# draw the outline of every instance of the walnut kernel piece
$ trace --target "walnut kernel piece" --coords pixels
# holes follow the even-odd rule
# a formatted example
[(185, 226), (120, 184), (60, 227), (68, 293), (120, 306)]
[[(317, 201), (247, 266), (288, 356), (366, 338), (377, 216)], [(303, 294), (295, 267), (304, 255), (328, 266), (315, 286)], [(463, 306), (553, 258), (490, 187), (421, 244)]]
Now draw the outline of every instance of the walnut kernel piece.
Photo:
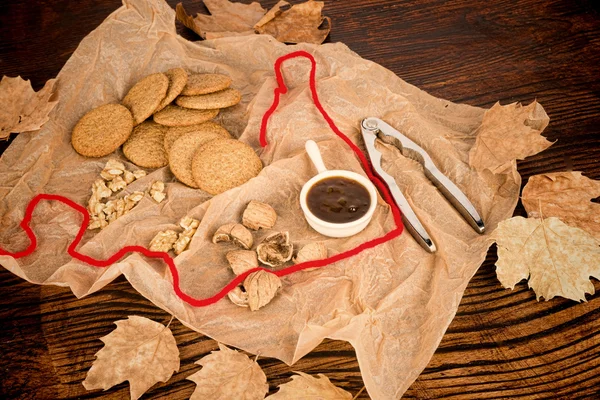
[(323, 242), (314, 242), (306, 245), (301, 249), (298, 252), (296, 256), (293, 260), (294, 264), (299, 264), (304, 262), (324, 259), (327, 258), (327, 249)]
[(182, 233), (180, 233), (177, 239), (173, 245), (173, 248), (176, 255), (180, 254), (187, 249), (188, 246), (191, 241), (191, 236), (187, 236)]
[(116, 176), (123, 175), (126, 170), (124, 164), (114, 159), (109, 159), (100, 175), (104, 180), (109, 181), (113, 180)]
[(229, 299), (236, 305), (242, 307), (248, 307), (248, 293), (244, 291), (243, 290), (240, 286), (238, 286), (228, 293), (228, 295)]
[(242, 220), (243, 225), (248, 228), (253, 230), (257, 230), (261, 228), (268, 229), (272, 228), (275, 224), (277, 217), (277, 215), (273, 208), (268, 204), (252, 200), (248, 205), (243, 213)]
[(293, 250), (293, 246), (289, 241), (289, 232), (277, 232), (266, 237), (261, 244), (260, 243), (256, 249), (259, 261), (266, 265), (273, 267), (279, 266), (288, 261), (292, 258)]
[(217, 230), (213, 236), (212, 243), (217, 243), (225, 241), (233, 241), (237, 245), (245, 249), (250, 249), (253, 244), (253, 238), (251, 232), (242, 225), (240, 224), (226, 224), (217, 229)]
[(145, 171), (143, 170), (135, 170), (137, 171), (133, 171), (133, 176), (134, 174), (135, 179), (140, 179), (146, 176), (147, 175)]
[(167, 230), (165, 231), (161, 231), (157, 233), (150, 243), (149, 248), (152, 251), (167, 252), (173, 248), (173, 245), (176, 241), (178, 236), (176, 232), (172, 230)]
[(101, 199), (110, 197), (112, 195), (112, 191), (106, 186), (105, 182), (101, 179), (98, 179), (93, 183), (92, 188), (92, 196), (94, 196), (95, 194), (96, 199), (100, 200)]
[(127, 186), (127, 184), (124, 179), (120, 176), (116, 176), (108, 183), (108, 187), (112, 192), (116, 192), (119, 191), (123, 189)]
[(188, 216), (184, 216), (180, 221), (178, 225), (186, 231), (193, 229), (197, 229), (199, 225), (199, 220)]
[(123, 174), (123, 178), (126, 183), (128, 184), (132, 183), (136, 179), (134, 174), (132, 172), (125, 170)]
[(275, 296), (279, 288), (282, 286), (280, 278), (273, 274), (262, 270), (249, 274), (244, 281), (243, 285), (248, 295), (248, 305), (252, 311), (256, 311), (270, 302)]
[(166, 196), (164, 192), (165, 186), (164, 182), (160, 181), (154, 181), (149, 190), (150, 196), (158, 203), (162, 202)]
[(236, 275), (240, 275), (247, 271), (259, 267), (257, 256), (255, 251), (247, 250), (236, 250), (227, 253), (226, 256), (228, 262), (233, 271)]

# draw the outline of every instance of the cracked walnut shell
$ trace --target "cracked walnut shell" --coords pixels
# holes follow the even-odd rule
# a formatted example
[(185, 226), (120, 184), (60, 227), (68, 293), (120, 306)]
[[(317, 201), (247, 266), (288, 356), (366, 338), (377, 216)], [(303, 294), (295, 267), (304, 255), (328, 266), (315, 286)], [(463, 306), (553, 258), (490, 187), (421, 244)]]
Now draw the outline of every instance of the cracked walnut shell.
[(242, 225), (240, 224), (232, 224), (226, 224), (217, 229), (212, 239), (213, 243), (217, 243), (225, 241), (233, 241), (237, 245), (247, 250), (251, 248), (253, 244), (253, 238), (251, 232)]
[(231, 268), (236, 275), (240, 275), (247, 271), (258, 267), (259, 266), (256, 252), (251, 250), (236, 250), (227, 253), (226, 256), (228, 262)]
[(266, 265), (273, 267), (279, 266), (288, 261), (292, 258), (293, 250), (293, 246), (289, 240), (289, 232), (277, 232), (266, 237), (261, 244), (258, 245), (256, 250), (259, 261)]
[(280, 278), (273, 274), (262, 270), (249, 274), (244, 281), (243, 285), (248, 295), (248, 305), (252, 311), (256, 311), (270, 302), (274, 298), (277, 293), (278, 289), (282, 286)]
[(296, 256), (293, 260), (294, 264), (299, 264), (305, 262), (324, 259), (327, 258), (327, 249), (323, 242), (314, 242), (306, 245), (299, 250)]
[(243, 213), (242, 220), (242, 224), (246, 227), (253, 230), (257, 230), (261, 228), (266, 229), (272, 228), (275, 224), (277, 217), (277, 215), (273, 208), (268, 204), (252, 200), (248, 205)]
[(228, 298), (236, 305), (242, 307), (248, 307), (248, 294), (247, 292), (243, 290), (241, 286), (238, 286), (228, 293)]

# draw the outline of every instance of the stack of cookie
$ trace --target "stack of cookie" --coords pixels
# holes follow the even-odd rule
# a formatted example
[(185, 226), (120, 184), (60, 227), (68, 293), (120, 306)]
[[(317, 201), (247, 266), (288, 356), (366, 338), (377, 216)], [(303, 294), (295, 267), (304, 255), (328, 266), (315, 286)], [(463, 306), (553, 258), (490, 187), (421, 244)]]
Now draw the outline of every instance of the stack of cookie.
[(103, 105), (89, 112), (80, 119), (72, 133), (72, 145), (79, 154), (89, 157), (101, 157), (112, 153), (122, 145), (124, 154), (132, 163), (145, 168), (159, 168), (168, 165), (177, 179), (188, 186), (201, 189), (211, 194), (217, 194), (242, 184), (258, 174), (262, 168), (262, 163), (251, 147), (234, 139), (223, 127), (212, 121), (222, 109), (238, 104), (242, 98), (238, 90), (230, 88), (231, 78), (220, 74), (190, 74), (180, 68), (173, 68), (164, 73), (156, 73), (145, 77), (133, 86), (120, 104)]

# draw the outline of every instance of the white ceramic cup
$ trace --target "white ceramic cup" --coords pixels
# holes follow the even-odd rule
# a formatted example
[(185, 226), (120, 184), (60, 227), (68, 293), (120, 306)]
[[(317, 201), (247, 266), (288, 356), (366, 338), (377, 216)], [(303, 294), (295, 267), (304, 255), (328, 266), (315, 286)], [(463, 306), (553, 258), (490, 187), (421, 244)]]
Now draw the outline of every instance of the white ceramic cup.
[[(326, 236), (339, 238), (351, 236), (356, 234), (363, 230), (369, 223), (374, 213), (377, 203), (377, 192), (375, 187), (370, 180), (355, 172), (344, 170), (327, 170), (324, 164), (317, 144), (313, 140), (308, 140), (305, 145), (307, 153), (318, 172), (315, 176), (305, 183), (300, 194), (300, 204), (306, 219), (310, 226), (318, 232)], [(354, 221), (343, 223), (334, 223), (325, 221), (315, 216), (308, 207), (307, 202), (307, 195), (309, 191), (317, 182), (329, 177), (341, 177), (356, 181), (368, 190), (370, 197), (370, 205), (365, 215)]]

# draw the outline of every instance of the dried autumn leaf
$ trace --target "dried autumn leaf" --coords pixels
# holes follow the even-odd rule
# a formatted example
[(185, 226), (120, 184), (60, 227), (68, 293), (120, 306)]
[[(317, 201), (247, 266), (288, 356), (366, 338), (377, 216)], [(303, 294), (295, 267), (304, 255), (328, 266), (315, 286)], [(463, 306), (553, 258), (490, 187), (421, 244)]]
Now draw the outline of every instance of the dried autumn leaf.
[(244, 354), (231, 349), (219, 343), (219, 351), (214, 351), (197, 361), (203, 368), (187, 378), (197, 384), (196, 388), (189, 400), (203, 400), (207, 399), (216, 400), (227, 400), (231, 399), (242, 400), (262, 400), (268, 391), (268, 386), (265, 375), (257, 362), (250, 359)]
[(333, 385), (325, 375), (320, 374), (316, 377), (300, 372), (294, 372), (299, 375), (293, 375), (291, 381), (279, 386), (279, 391), (276, 393), (267, 397), (266, 399), (273, 400), (300, 400), (309, 399), (332, 400), (350, 400), (354, 397), (350, 393)]
[(600, 243), (581, 229), (568, 226), (558, 219), (553, 217), (545, 219), (514, 217), (500, 223), (493, 235), (498, 247), (497, 276), (504, 287), (513, 289), (519, 281), (529, 278), (528, 286), (535, 291), (537, 299), (542, 297), (547, 300), (559, 296), (578, 301), (585, 300), (585, 293), (594, 293), (594, 285), (589, 281), (590, 276), (600, 279)]
[(116, 321), (117, 329), (100, 339), (106, 344), (96, 355), (96, 359), (91, 367), (83, 384), (87, 390), (98, 389), (106, 389), (125, 381), (129, 381), (131, 399), (137, 399), (157, 382), (166, 382), (180, 367), (179, 352), (170, 328), (146, 318), (137, 316), (129, 316), (127, 320)]
[(328, 35), (331, 29), (331, 18), (322, 16), (321, 12), (324, 6), (324, 2), (310, 0), (304, 3), (298, 4), (291, 6), (287, 1), (280, 1), (261, 18), (254, 26), (256, 33), (269, 34), (281, 42), (288, 43), (299, 43), (304, 42), (316, 44), (321, 44)]
[(541, 105), (535, 101), (527, 106), (522, 106), (519, 102), (503, 106), (497, 103), (490, 109), (486, 111), (481, 124), (476, 133), (476, 142), (469, 154), (469, 165), (479, 170), (489, 169), (493, 173), (502, 173), (515, 159), (521, 159), (539, 153), (553, 144), (540, 135), (549, 123), (549, 118)]
[(0, 82), (0, 114), (0, 140), (7, 139), (11, 133), (18, 133), (32, 131), (40, 129), (49, 119), (48, 115), (59, 101), (49, 101), (54, 92), (55, 79), (48, 80), (42, 89), (37, 92), (34, 91), (29, 80), (23, 80), (20, 76), (12, 78), (4, 76)]
[(557, 217), (568, 225), (581, 228), (600, 241), (600, 204), (592, 203), (592, 199), (600, 196), (600, 181), (593, 180), (583, 176), (581, 172), (560, 172), (556, 173), (542, 174), (531, 177), (522, 192), (522, 202), (529, 216), (534, 218), (549, 217)]
[(204, 0), (204, 3), (211, 15), (199, 14), (193, 17), (187, 13), (181, 3), (178, 3), (176, 7), (176, 15), (177, 19), (204, 39), (210, 39), (228, 36), (243, 35), (250, 35), (254, 34), (253, 26), (263, 17), (265, 11), (258, 3), (254, 2), (250, 4), (237, 3), (233, 3), (227, 0)]

